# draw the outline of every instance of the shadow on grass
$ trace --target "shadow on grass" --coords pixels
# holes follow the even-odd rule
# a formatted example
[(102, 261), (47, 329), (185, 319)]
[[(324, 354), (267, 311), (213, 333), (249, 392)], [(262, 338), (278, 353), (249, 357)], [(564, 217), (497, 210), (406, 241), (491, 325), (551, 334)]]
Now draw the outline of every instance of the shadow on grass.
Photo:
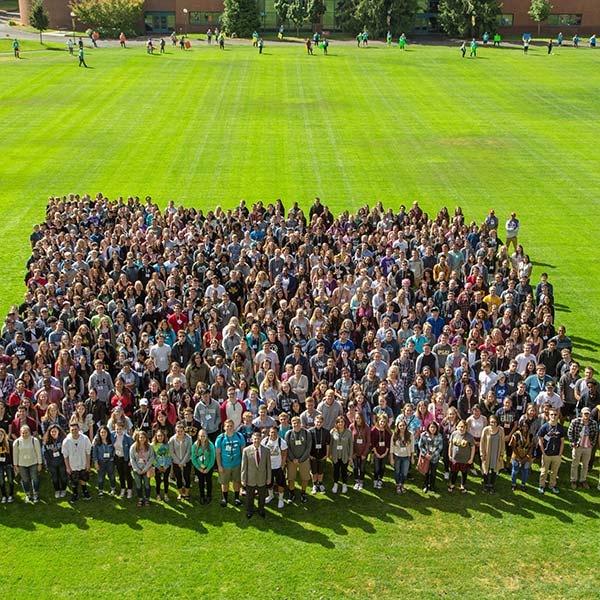
[(548, 263), (541, 262), (533, 260), (530, 262), (535, 266), (548, 268), (553, 270), (557, 268), (555, 265)]
[(594, 351), (598, 350), (600, 347), (600, 343), (596, 341), (585, 338), (578, 336), (572, 335), (574, 336), (569, 336), (578, 350), (583, 348), (587, 350)]
[(345, 495), (310, 497), (306, 505), (299, 504), (287, 505), (280, 510), (269, 504), (265, 520), (256, 515), (250, 520), (246, 519), (245, 506), (220, 508), (217, 496), (210, 505), (201, 506), (195, 494), (191, 502), (153, 502), (151, 507), (137, 508), (134, 501), (107, 497), (100, 499), (94, 496), (91, 502), (79, 501), (74, 507), (63, 501), (57, 503), (52, 497), (50, 482), (43, 477), (41, 502), (37, 505), (25, 505), (20, 494), (17, 503), (0, 507), (0, 520), (8, 527), (33, 532), (40, 526), (58, 529), (68, 523), (83, 531), (92, 530), (97, 523), (124, 526), (137, 532), (150, 525), (168, 525), (202, 534), (210, 534), (210, 529), (232, 525), (244, 530), (268, 531), (276, 535), (331, 549), (335, 547), (331, 536), (346, 536), (356, 529), (368, 535), (376, 535), (379, 523), (384, 527), (403, 524), (407, 526), (416, 519), (432, 517), (437, 513), (454, 514), (470, 520), (481, 514), (499, 520), (513, 515), (530, 520), (545, 517), (567, 524), (573, 523), (575, 517), (598, 518), (600, 502), (589, 494), (567, 489), (569, 460), (562, 465), (562, 493), (539, 495), (536, 490), (539, 471), (533, 472), (526, 491), (511, 492), (509, 479), (505, 476), (498, 478), (498, 494), (483, 494), (480, 477), (468, 481), (469, 494), (449, 493), (446, 488), (448, 483), (438, 476), (438, 493), (426, 495), (419, 490), (423, 478), (417, 473), (407, 485), (408, 493), (403, 495), (394, 494), (395, 487), (388, 471), (384, 489), (376, 493), (370, 489), (359, 492), (351, 490)]

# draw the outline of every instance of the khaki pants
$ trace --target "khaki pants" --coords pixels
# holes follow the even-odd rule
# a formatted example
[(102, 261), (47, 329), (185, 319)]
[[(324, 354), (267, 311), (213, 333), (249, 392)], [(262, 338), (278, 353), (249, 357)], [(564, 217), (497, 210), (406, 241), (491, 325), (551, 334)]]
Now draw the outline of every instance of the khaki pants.
[[(572, 449), (572, 462), (570, 476), (570, 480), (573, 482), (583, 482), (587, 480), (588, 468), (592, 452), (592, 448), (583, 448), (580, 447)], [(578, 469), (581, 462), (581, 474), (578, 480)]]
[(561, 456), (542, 455), (541, 462), (541, 467), (539, 483), (539, 488), (545, 488), (548, 472), (550, 472), (550, 487), (552, 488), (556, 486), (558, 476), (558, 472), (561, 462)]

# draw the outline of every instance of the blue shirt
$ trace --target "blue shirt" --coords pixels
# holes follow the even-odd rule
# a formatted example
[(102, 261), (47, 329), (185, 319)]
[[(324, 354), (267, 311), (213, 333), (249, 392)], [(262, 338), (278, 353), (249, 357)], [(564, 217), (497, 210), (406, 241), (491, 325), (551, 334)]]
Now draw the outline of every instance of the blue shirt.
[(224, 468), (233, 468), (241, 465), (242, 457), (242, 450), (245, 445), (245, 441), (243, 437), (240, 433), (235, 432), (231, 437), (224, 433), (220, 434), (216, 439), (215, 448), (220, 450), (221, 459), (221, 463)]

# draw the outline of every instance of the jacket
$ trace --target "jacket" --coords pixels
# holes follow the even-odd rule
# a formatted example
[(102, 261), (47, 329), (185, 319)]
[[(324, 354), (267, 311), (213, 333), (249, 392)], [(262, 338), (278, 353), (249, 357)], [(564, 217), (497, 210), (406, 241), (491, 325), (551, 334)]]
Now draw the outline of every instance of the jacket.
[(141, 472), (145, 475), (148, 470), (152, 468), (155, 460), (155, 455), (153, 447), (149, 445), (148, 449), (143, 459), (140, 453), (136, 449), (135, 445), (132, 445), (130, 451), (129, 457), (130, 457), (131, 466), (134, 472)]
[(333, 463), (335, 463), (339, 460), (346, 464), (349, 462), (353, 454), (353, 441), (352, 432), (347, 428), (341, 433), (335, 428), (333, 428), (330, 433), (331, 439), (329, 448), (330, 448), (329, 452)]
[(109, 461), (114, 461), (114, 446), (111, 444), (106, 444), (102, 443), (100, 444), (92, 444), (92, 461), (96, 462)]
[(31, 436), (30, 439), (32, 443), (32, 446), (26, 446), (22, 437), (16, 439), (13, 444), (13, 464), (18, 467), (29, 467), (37, 464), (42, 465), (42, 459), (41, 444), (37, 438)]
[(181, 443), (179, 443), (175, 434), (169, 440), (168, 444), (173, 464), (180, 465), (184, 465), (191, 461), (191, 456), (192, 440), (189, 435), (185, 434)]
[(491, 426), (486, 426), (482, 432), (480, 443), (480, 451), (482, 471), (486, 475), (491, 469), (499, 473), (504, 466), (505, 437), (503, 431), (499, 426), (498, 430), (499, 434), (499, 440), (497, 456), (491, 456)]
[[(133, 441), (132, 437), (128, 434), (124, 432), (123, 435), (123, 456), (128, 462), (130, 459), (130, 451), (132, 444), (133, 446)], [(117, 436), (116, 432), (112, 432), (111, 435), (112, 442), (114, 447)]]
[(191, 457), (193, 466), (200, 472), (203, 468), (207, 473), (214, 467), (216, 459), (216, 452), (214, 444), (209, 440), (207, 449), (202, 449), (196, 441), (192, 446)]
[[(245, 448), (242, 453), (241, 481), (244, 486), (259, 487), (265, 487), (271, 480), (271, 468), (270, 451), (264, 446), (255, 447), (252, 445)], [(260, 458), (259, 464), (256, 463), (256, 451), (258, 450)]]
[(202, 400), (196, 404), (194, 411), (194, 420), (200, 423), (201, 427), (209, 434), (218, 431), (221, 424), (221, 410), (218, 402), (212, 399), (207, 406)]

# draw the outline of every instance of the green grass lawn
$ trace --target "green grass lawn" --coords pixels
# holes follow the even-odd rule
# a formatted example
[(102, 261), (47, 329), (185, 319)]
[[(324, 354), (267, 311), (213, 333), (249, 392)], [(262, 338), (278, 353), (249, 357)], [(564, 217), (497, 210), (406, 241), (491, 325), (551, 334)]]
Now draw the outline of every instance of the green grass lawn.
[[(0, 118), (3, 140), (0, 173), (0, 253), (1, 269), (0, 309), (20, 297), (31, 224), (44, 218), (45, 197), (73, 192), (152, 196), (163, 204), (170, 199), (204, 208), (236, 205), (239, 199), (309, 203), (316, 194), (336, 212), (379, 200), (394, 207), (417, 200), (429, 211), (460, 204), (468, 218), (480, 220), (494, 207), (502, 222), (514, 208), (523, 223), (521, 239), (536, 264), (534, 278), (547, 269), (559, 301), (557, 322), (566, 324), (582, 360), (598, 364), (600, 280), (595, 275), (600, 222), (597, 196), (600, 170), (597, 116), (600, 112), (598, 54), (586, 49), (560, 49), (550, 58), (541, 50), (480, 49), (478, 60), (462, 60), (457, 48), (432, 47), (384, 48), (330, 47), (330, 57), (307, 57), (302, 48), (267, 44), (263, 57), (250, 47), (228, 47), (224, 53), (198, 42), (189, 53), (169, 48), (165, 56), (147, 56), (143, 48), (87, 50), (87, 71), (65, 52), (27, 52), (40, 44), (24, 43), (22, 60), (0, 54)], [(306, 508), (285, 508), (283, 518), (275, 511), (263, 522), (246, 523), (242, 512), (217, 507), (155, 507), (138, 512), (130, 504), (107, 499), (73, 507), (46, 497), (42, 506), (1, 505), (0, 537), (5, 549), (0, 589), (15, 597), (30, 597), (44, 589), (49, 596), (191, 596), (193, 592), (217, 598), (464, 597), (525, 597), (590, 598), (596, 593), (598, 492), (567, 492), (568, 466), (562, 466), (562, 495), (542, 498), (533, 493), (512, 495), (505, 480), (497, 496), (469, 495), (432, 499), (415, 492), (399, 498), (385, 490), (381, 497), (351, 493), (349, 498), (311, 500)], [(2, 40), (0, 51), (11, 52), (10, 41)]]

